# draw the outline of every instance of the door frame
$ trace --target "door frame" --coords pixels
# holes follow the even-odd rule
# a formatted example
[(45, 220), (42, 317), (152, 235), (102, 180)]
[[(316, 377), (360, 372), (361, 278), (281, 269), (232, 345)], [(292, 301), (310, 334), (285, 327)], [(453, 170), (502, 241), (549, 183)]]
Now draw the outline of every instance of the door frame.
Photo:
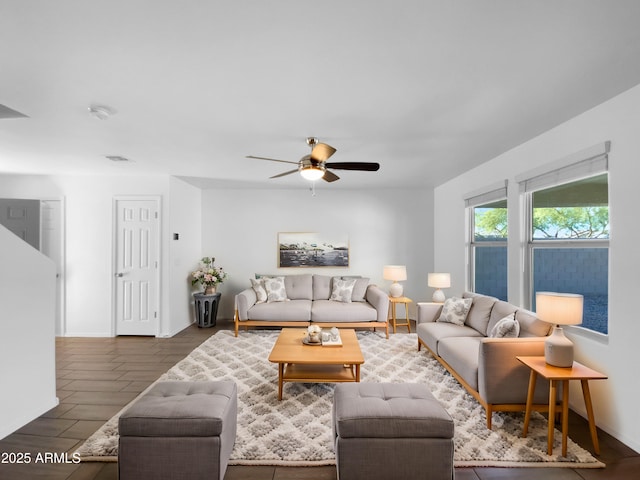
[(58, 311), (56, 315), (58, 318), (56, 336), (65, 337), (67, 334), (66, 311), (66, 206), (65, 197), (45, 197), (40, 199), (40, 209), (41, 213), (40, 220), (40, 246), (42, 250), (43, 239), (42, 216), (43, 202), (56, 202), (59, 207), (60, 221), (58, 225), (61, 245), (60, 258), (60, 265), (56, 267), (61, 270), (57, 273), (56, 283), (59, 282)]
[(162, 310), (161, 291), (162, 293), (161, 272), (163, 267), (162, 256), (162, 201), (162, 195), (115, 195), (112, 200), (112, 244), (111, 248), (112, 252), (111, 287), (111, 308), (112, 312), (111, 333), (112, 338), (117, 336), (117, 252), (118, 245), (117, 216), (117, 206), (119, 201), (155, 201), (157, 207), (158, 217), (158, 233), (156, 241), (156, 246), (158, 254), (158, 267), (156, 270), (156, 283), (157, 287), (156, 304), (156, 309), (158, 316), (156, 327), (155, 337), (159, 337), (162, 330)]
[(42, 222), (42, 206), (43, 202), (59, 202), (60, 212), (60, 221), (58, 225), (60, 236), (60, 265), (55, 265), (58, 270), (57, 274), (56, 283), (59, 288), (56, 288), (56, 305), (58, 310), (56, 313), (55, 337), (65, 337), (67, 334), (66, 311), (66, 221), (66, 196), (42, 196), (28, 195), (24, 196), (8, 195), (3, 195), (3, 198), (17, 200), (35, 200), (39, 201), (40, 216), (39, 225), (39, 251), (44, 254), (42, 251), (43, 233)]

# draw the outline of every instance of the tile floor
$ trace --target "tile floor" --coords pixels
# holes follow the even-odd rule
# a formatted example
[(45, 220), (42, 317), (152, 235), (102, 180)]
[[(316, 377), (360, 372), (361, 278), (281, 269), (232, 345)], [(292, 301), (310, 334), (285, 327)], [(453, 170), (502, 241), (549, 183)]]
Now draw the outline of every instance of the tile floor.
[[(85, 338), (60, 338), (56, 339), (57, 385), (60, 405), (4, 439), (0, 441), (0, 454), (29, 453), (34, 459), (38, 453), (53, 452), (72, 452), (101, 425), (161, 375), (217, 330), (233, 328), (231, 322), (219, 321), (217, 326), (206, 330), (191, 326), (172, 338), (164, 339), (149, 337)], [(456, 468), (456, 480), (473, 480), (506, 479), (520, 480), (537, 479), (551, 480), (640, 479), (640, 455), (600, 430), (601, 460), (608, 465), (605, 469), (533, 468)], [(27, 465), (0, 463), (0, 480), (52, 479), (69, 480), (117, 480), (117, 467), (115, 463), (32, 463)], [(224, 480), (276, 480), (299, 479), (329, 480), (336, 479), (335, 467), (304, 467), (300, 468), (261, 466), (247, 467), (229, 466)], [(570, 420), (570, 436), (583, 447), (592, 451), (587, 422), (576, 414), (572, 414)]]

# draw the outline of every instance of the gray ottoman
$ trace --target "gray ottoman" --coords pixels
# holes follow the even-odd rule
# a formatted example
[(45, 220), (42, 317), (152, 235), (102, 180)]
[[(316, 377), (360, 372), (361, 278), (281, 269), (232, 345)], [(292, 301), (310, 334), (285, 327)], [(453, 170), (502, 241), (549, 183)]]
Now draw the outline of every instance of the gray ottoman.
[(174, 480), (223, 479), (236, 436), (237, 396), (236, 383), (227, 381), (211, 382), (194, 382), (169, 381), (158, 383), (119, 417), (119, 440), (118, 461), (119, 479), (124, 480)]
[(416, 384), (364, 383), (347, 383), (336, 385), (334, 396), (333, 419), (337, 471), (339, 480), (412, 479), (450, 480), (454, 477), (453, 456), (454, 446), (453, 441), (454, 427), (452, 418), (434, 397), (425, 385)]

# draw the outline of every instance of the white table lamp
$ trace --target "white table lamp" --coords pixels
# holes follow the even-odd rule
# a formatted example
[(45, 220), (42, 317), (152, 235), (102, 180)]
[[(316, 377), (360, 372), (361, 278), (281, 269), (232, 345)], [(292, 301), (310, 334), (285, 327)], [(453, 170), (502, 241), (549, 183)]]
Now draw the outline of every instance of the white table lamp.
[(428, 273), (428, 286), (436, 289), (433, 294), (432, 301), (436, 303), (445, 303), (445, 297), (444, 292), (440, 289), (445, 288), (449, 288), (451, 285), (450, 273)]
[(574, 352), (573, 343), (566, 337), (560, 325), (578, 325), (582, 323), (583, 309), (583, 296), (578, 294), (547, 292), (536, 292), (536, 314), (543, 321), (554, 324), (553, 333), (545, 340), (545, 359), (547, 364), (559, 367), (569, 367), (573, 366)]
[(386, 280), (391, 280), (394, 282), (390, 287), (389, 292), (390, 296), (395, 298), (403, 296), (403, 286), (397, 282), (407, 280), (406, 266), (402, 265), (387, 265), (383, 267), (383, 278)]

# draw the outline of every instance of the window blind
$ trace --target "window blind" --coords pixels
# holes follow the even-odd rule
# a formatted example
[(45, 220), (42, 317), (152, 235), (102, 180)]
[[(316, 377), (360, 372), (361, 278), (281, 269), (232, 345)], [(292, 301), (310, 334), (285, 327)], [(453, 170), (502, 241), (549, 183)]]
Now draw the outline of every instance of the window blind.
[(608, 171), (608, 154), (610, 146), (610, 142), (605, 142), (577, 153), (570, 156), (516, 177), (516, 180), (520, 186), (521, 192), (531, 192), (600, 174)]
[(499, 200), (503, 200), (507, 198), (507, 188), (508, 184), (507, 180), (505, 180), (499, 184), (494, 185), (481, 190), (469, 193), (465, 197), (465, 207), (473, 207), (493, 202)]

